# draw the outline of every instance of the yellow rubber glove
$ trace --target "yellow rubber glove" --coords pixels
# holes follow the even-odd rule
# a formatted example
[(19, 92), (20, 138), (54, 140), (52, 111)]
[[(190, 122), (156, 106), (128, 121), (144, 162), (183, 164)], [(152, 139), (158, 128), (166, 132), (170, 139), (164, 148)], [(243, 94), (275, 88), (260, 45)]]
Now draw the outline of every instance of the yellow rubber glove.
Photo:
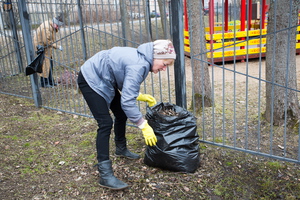
[(142, 131), (145, 141), (146, 145), (147, 145), (151, 146), (156, 145), (157, 139), (152, 128), (148, 123), (146, 119), (140, 126), (138, 126)]
[(137, 98), (138, 101), (144, 101), (148, 103), (150, 107), (154, 106), (157, 103), (154, 97), (148, 94), (143, 94), (141, 92)]

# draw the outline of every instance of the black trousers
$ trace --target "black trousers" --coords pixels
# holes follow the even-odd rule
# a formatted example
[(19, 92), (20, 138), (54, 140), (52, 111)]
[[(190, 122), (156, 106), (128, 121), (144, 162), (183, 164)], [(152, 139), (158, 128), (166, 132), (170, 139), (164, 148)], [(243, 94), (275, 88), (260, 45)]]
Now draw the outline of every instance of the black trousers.
[(126, 126), (127, 117), (123, 110), (122, 110), (120, 101), (122, 97), (117, 89), (115, 91), (115, 97), (111, 103), (110, 108), (115, 118), (114, 122), (113, 121), (106, 103), (105, 99), (97, 93), (88, 85), (81, 72), (79, 72), (78, 79), (78, 85), (82, 93), (84, 98), (88, 105), (94, 117), (98, 124), (98, 128), (97, 133), (96, 142), (97, 158), (98, 162), (109, 160), (109, 143), (111, 131), (114, 124), (115, 141), (121, 141), (126, 140), (125, 136)]
[(50, 69), (48, 78), (41, 77), (40, 79), (41, 85), (41, 87), (46, 87), (44, 86), (49, 85), (53, 86), (54, 84), (53, 75), (52, 77), (53, 69), (53, 61), (51, 58), (50, 63)]

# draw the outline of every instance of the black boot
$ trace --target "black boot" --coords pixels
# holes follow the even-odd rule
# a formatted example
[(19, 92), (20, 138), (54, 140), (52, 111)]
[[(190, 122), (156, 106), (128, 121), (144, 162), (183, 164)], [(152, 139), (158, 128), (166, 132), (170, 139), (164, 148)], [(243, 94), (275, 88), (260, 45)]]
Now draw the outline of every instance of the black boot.
[(100, 180), (99, 182), (100, 186), (108, 188), (114, 190), (119, 190), (124, 189), (128, 187), (128, 184), (125, 183), (118, 179), (114, 176), (112, 168), (112, 164), (111, 160), (107, 160), (105, 161), (100, 162), (96, 165), (98, 165), (98, 169), (100, 174)]
[(139, 159), (140, 157), (139, 155), (131, 152), (127, 149), (126, 144), (126, 140), (122, 140), (124, 141), (115, 141), (116, 146), (116, 150), (115, 155), (118, 156), (125, 157), (129, 159)]

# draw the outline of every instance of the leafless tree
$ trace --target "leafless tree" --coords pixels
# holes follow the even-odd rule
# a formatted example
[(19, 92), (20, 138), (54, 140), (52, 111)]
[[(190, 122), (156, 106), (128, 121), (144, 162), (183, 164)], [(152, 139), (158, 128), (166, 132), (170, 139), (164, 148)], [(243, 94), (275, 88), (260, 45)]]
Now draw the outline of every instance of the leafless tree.
[(163, 31), (163, 36), (164, 34), (165, 39), (170, 38), (169, 23), (167, 13), (167, 9), (165, 8), (169, 7), (166, 5), (168, 5), (168, 1), (166, 0), (158, 0), (158, 2), (160, 13), (162, 27)]
[(188, 6), (189, 26), (190, 53), (192, 65), (193, 69), (194, 89), (194, 96), (192, 105), (195, 105), (195, 109), (198, 113), (202, 107), (212, 107), (212, 100), (211, 85), (209, 71), (207, 62), (205, 33), (204, 16), (202, 1), (196, 0), (188, 0), (187, 2)]
[[(126, 41), (132, 41), (131, 31), (129, 22), (129, 18), (127, 6), (127, 1), (125, 0), (119, 0), (120, 9), (120, 13), (122, 18), (122, 29), (125, 42)], [(128, 46), (132, 46), (132, 44), (126, 42)]]

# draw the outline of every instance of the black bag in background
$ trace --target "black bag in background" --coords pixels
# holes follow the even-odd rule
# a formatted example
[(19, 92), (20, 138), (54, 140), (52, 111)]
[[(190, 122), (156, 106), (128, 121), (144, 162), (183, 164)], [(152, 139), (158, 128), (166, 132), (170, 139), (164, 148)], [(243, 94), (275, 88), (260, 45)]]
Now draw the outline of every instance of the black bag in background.
[(144, 159), (144, 163), (149, 166), (179, 172), (185, 172), (192, 173), (196, 171), (200, 164), (199, 137), (196, 130), (197, 130), (196, 118), (188, 111), (183, 108), (173, 104), (167, 103), (161, 103), (151, 107), (147, 107), (146, 120), (147, 118), (149, 124), (153, 129), (158, 141), (155, 146), (147, 146)]

